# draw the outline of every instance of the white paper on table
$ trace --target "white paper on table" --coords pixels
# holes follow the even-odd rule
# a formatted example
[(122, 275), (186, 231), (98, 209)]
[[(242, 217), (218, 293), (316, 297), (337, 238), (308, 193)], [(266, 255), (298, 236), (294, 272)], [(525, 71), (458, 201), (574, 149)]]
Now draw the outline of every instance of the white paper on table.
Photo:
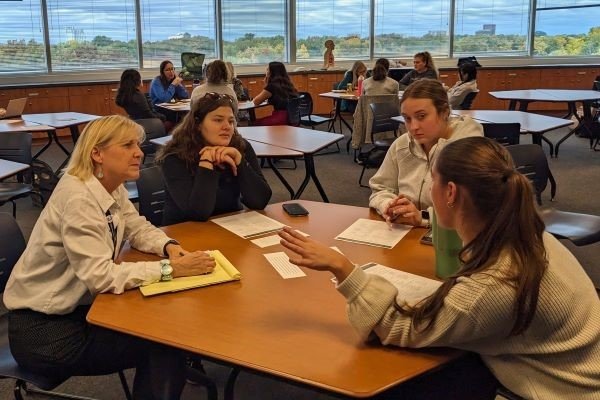
[(273, 219), (263, 215), (255, 211), (248, 212), (210, 220), (211, 221), (239, 236), (246, 239), (251, 237), (276, 231), (282, 229), (285, 225)]
[(291, 263), (288, 256), (285, 252), (278, 252), (274, 253), (263, 254), (265, 257), (274, 268), (280, 275), (284, 279), (300, 277), (307, 275), (297, 266)]
[(392, 228), (384, 221), (380, 221), (360, 218), (344, 231), (334, 238), (334, 239), (345, 241), (379, 247), (392, 248), (409, 232), (412, 227), (407, 225), (397, 224), (392, 224)]
[(398, 289), (397, 302), (402, 305), (406, 302), (410, 305), (414, 305), (419, 301), (428, 296), (438, 289), (442, 282), (388, 267), (375, 263), (369, 263), (360, 267), (367, 273), (381, 276), (388, 280)]
[[(267, 236), (251, 240), (252, 243), (262, 248), (269, 247), (275, 245), (280, 244), (281, 237), (278, 235), (271, 235)], [(295, 231), (304, 236), (309, 236), (309, 235), (303, 232), (297, 230)]]

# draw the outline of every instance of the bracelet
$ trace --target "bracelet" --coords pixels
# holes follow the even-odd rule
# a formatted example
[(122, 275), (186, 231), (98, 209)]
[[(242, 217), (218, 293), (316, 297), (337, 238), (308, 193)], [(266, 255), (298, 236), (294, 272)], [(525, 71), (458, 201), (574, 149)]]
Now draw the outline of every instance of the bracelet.
[(201, 159), (200, 158), (199, 163), (202, 162), (207, 162), (213, 165), (214, 165), (214, 161), (207, 159)]

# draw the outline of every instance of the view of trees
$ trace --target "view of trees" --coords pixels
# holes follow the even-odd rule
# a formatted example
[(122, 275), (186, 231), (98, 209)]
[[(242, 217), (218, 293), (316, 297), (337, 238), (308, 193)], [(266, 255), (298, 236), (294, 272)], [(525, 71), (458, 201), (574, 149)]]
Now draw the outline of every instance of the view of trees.
[[(110, 67), (119, 68), (139, 65), (135, 39), (127, 42), (112, 39), (106, 36), (96, 36), (92, 41), (73, 40), (51, 45), (52, 65), (55, 70), (87, 68), (92, 64), (97, 67)], [(249, 33), (233, 41), (225, 41), (223, 58), (238, 64), (257, 64), (277, 60), (285, 60), (286, 42), (284, 36), (262, 37)], [(535, 33), (534, 56), (579, 56), (600, 55), (600, 26), (591, 29), (587, 34), (550, 36), (541, 31)], [(448, 53), (449, 36), (442, 34), (430, 34), (419, 37), (408, 37), (396, 34), (378, 35), (375, 41), (375, 54), (383, 56), (410, 57), (417, 51), (427, 50), (436, 55), (445, 57)], [(474, 35), (456, 35), (454, 42), (454, 54), (527, 54), (527, 37), (522, 35), (501, 35), (478, 34)], [(326, 39), (335, 39), (337, 59), (367, 58), (369, 53), (369, 40), (355, 35), (349, 35), (344, 37), (314, 36), (297, 40), (297, 61), (320, 60), (324, 51), (323, 44)], [(207, 37), (183, 34), (182, 37), (143, 43), (145, 66), (169, 57), (177, 62), (182, 51), (204, 52), (208, 59), (215, 57), (215, 40)], [(0, 67), (0, 71), (14, 71), (16, 66), (25, 71), (45, 70), (44, 44), (34, 41), (12, 40), (0, 45), (0, 60), (4, 60)]]

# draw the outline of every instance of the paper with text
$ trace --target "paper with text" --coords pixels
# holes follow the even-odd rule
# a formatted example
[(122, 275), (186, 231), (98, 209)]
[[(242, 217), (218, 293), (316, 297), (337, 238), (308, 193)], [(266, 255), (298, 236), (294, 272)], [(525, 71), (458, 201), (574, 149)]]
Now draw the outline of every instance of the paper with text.
[(344, 231), (334, 238), (334, 239), (345, 241), (379, 247), (392, 248), (409, 232), (412, 227), (407, 225), (397, 224), (392, 224), (392, 230), (385, 221), (380, 221), (360, 218)]
[(291, 263), (287, 254), (283, 252), (277, 252), (275, 253), (270, 253), (264, 254), (265, 257), (274, 268), (280, 275), (284, 279), (300, 277), (307, 275), (297, 266)]
[(367, 273), (381, 276), (389, 281), (398, 289), (397, 302), (401, 305), (406, 303), (410, 305), (414, 305), (419, 301), (428, 296), (438, 289), (442, 282), (420, 276), (388, 267), (375, 263), (369, 263), (360, 267)]
[(251, 237), (273, 232), (282, 229), (285, 225), (273, 219), (254, 211), (249, 212), (213, 219), (211, 221), (239, 236), (246, 239)]
[[(278, 235), (269, 235), (271, 236), (267, 236), (251, 240), (252, 243), (262, 248), (268, 247), (279, 244), (281, 239)], [(297, 230), (295, 231), (297, 232), (303, 236), (307, 237), (309, 235), (301, 231)]]

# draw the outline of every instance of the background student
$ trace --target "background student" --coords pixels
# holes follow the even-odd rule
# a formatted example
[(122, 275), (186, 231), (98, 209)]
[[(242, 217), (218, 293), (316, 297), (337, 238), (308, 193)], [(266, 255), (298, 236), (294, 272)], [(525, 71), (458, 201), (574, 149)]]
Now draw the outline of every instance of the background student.
[(406, 74), (399, 82), (401, 87), (405, 87), (417, 80), (426, 78), (431, 79), (438, 79), (438, 74), (432, 57), (430, 53), (426, 51), (415, 54), (413, 60), (414, 69)]
[(441, 149), (450, 142), (471, 136), (483, 136), (483, 128), (479, 123), (468, 117), (451, 117), (447, 94), (440, 81), (425, 79), (415, 82), (406, 89), (400, 102), (401, 111), (408, 133), (395, 140), (387, 153), (381, 166), (369, 182), (372, 192), (369, 205), (387, 220), (417, 226), (430, 224), (426, 212), (432, 205), (430, 190), (431, 186), (431, 167)]
[(204, 97), (206, 93), (211, 92), (228, 95), (232, 99), (236, 112), (238, 107), (238, 100), (235, 92), (228, 82), (228, 72), (226, 64), (221, 60), (215, 60), (208, 64), (206, 71), (206, 75), (207, 81), (203, 84), (196, 87), (193, 91), (191, 97), (193, 103), (199, 98)]
[(173, 111), (157, 107), (155, 106), (160, 103), (165, 103), (182, 99), (186, 99), (190, 97), (183, 83), (183, 79), (176, 75), (175, 68), (172, 62), (168, 60), (165, 60), (161, 62), (159, 69), (160, 71), (159, 75), (154, 78), (151, 83), (149, 92), (152, 104), (158, 112), (160, 112), (166, 116), (168, 121), (177, 122), (177, 114)]
[[(367, 72), (367, 68), (365, 64), (361, 61), (355, 61), (351, 69), (345, 72), (343, 80), (337, 85), (337, 90), (347, 90), (348, 84), (352, 84), (353, 90), (356, 90), (358, 86), (357, 86), (359, 77), (366, 78)], [(354, 113), (356, 106), (356, 102), (354, 101), (341, 100), (340, 109), (341, 111), (350, 112)]]
[(235, 109), (230, 96), (214, 93), (208, 93), (204, 97), (194, 100), (191, 111), (174, 130), (172, 139), (157, 154), (156, 161), (161, 166), (166, 185), (166, 196), (162, 223), (166, 225), (186, 221), (206, 221), (210, 216), (243, 209), (242, 204), (251, 209), (263, 209), (270, 200), (271, 190), (262, 173), (252, 146), (235, 129)]
[(383, 95), (388, 94), (397, 95), (399, 90), (399, 85), (397, 81), (389, 77), (388, 74), (390, 65), (388, 60), (385, 58), (379, 58), (376, 62), (372, 72), (372, 76), (366, 79), (363, 83), (363, 94), (368, 95)]
[(500, 383), (525, 399), (597, 399), (600, 392), (600, 300), (590, 279), (573, 255), (555, 238), (544, 231), (544, 225), (535, 208), (531, 182), (514, 169), (511, 157), (503, 146), (488, 138), (472, 137), (450, 143), (441, 150), (433, 168), (432, 196), (437, 220), (441, 227), (456, 230), (463, 243), (460, 270), (446, 280), (433, 294), (416, 304), (408, 304), (403, 300), (403, 291), (381, 277), (367, 273), (337, 252), (288, 228), (281, 233), (282, 244), (292, 252), (290, 262), (304, 267), (332, 272), (338, 280), (337, 290), (347, 299), (347, 309), (350, 322), (363, 340), (375, 335), (385, 344), (416, 348), (447, 346), (478, 353)]
[(264, 126), (275, 125), (286, 125), (288, 121), (287, 105), (290, 98), (299, 96), (289, 76), (283, 63), (274, 61), (269, 63), (266, 72), (264, 89), (253, 99), (254, 104), (258, 105), (266, 100), (274, 109), (272, 115), (254, 121), (253, 125), (260, 125)]
[(478, 91), (476, 78), (477, 76), (477, 69), (475, 65), (467, 62), (460, 65), (459, 68), (459, 81), (456, 82), (455, 85), (448, 90), (448, 96), (450, 105), (452, 109), (459, 109), (467, 94)]
[[(105, 374), (128, 368), (137, 368), (132, 392), (135, 399), (179, 399), (185, 381), (185, 357), (176, 349), (89, 324), (85, 317), (97, 293), (120, 293), (138, 286), (174, 277), (196, 275), (212, 271), (215, 265), (214, 260), (202, 251), (188, 252), (141, 216), (130, 201), (123, 182), (138, 179), (142, 153), (139, 146), (144, 136), (142, 127), (124, 116), (101, 117), (88, 124), (78, 140), (67, 168), (34, 227), (27, 246), (14, 268), (4, 291), (4, 303), (9, 310), (9, 336), (11, 351), (19, 365), (43, 375), (62, 378), (73, 376)], [(135, 249), (169, 258), (162, 261), (115, 262), (122, 244), (127, 240)]]

